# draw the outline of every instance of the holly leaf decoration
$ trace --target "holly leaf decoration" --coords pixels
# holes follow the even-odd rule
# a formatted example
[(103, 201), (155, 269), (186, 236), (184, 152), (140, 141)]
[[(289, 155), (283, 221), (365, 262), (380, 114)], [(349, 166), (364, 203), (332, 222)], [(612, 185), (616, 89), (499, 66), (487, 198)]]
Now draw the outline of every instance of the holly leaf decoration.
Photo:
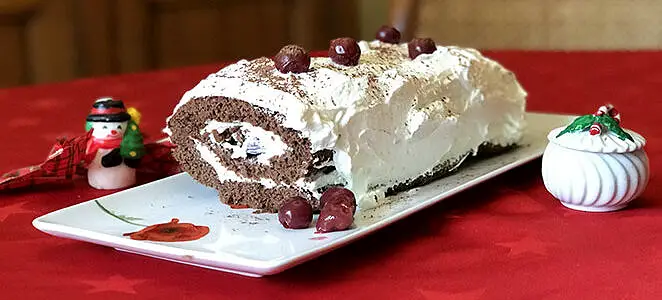
[(621, 140), (629, 139), (629, 140), (634, 142), (634, 141), (631, 135), (622, 129), (617, 121), (611, 117), (606, 115), (600, 115), (602, 116), (597, 116), (595, 117), (597, 122), (598, 122), (605, 127), (610, 131), (614, 132)]
[(596, 116), (592, 115), (585, 115), (577, 118), (569, 125), (556, 136), (557, 138), (563, 135), (563, 134), (575, 132), (579, 131), (583, 131), (589, 128), (595, 122), (596, 118)]

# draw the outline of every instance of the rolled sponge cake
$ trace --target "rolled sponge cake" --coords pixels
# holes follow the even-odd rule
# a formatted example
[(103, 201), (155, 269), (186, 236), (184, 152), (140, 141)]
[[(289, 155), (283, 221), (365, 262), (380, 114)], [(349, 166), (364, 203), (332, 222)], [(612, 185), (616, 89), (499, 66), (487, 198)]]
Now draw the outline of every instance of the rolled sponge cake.
[(267, 211), (276, 211), (281, 203), (291, 196), (305, 197), (317, 208), (320, 194), (329, 186), (344, 186), (356, 194), (359, 210), (380, 205), (386, 195), (424, 184), (455, 169), (467, 155), (476, 155), (482, 148), (503, 149), (516, 144), (521, 138), (525, 125), (526, 93), (511, 72), (472, 49), (438, 46), (435, 52), (410, 59), (407, 53), (407, 45), (360, 41), (361, 57), (357, 66), (341, 66), (324, 57), (312, 57), (309, 72), (283, 74), (276, 69), (272, 60), (264, 57), (252, 60), (241, 60), (210, 75), (185, 94), (167, 121), (166, 131), (177, 146), (174, 153), (182, 168), (198, 181), (218, 190), (221, 201), (233, 205), (243, 205)]

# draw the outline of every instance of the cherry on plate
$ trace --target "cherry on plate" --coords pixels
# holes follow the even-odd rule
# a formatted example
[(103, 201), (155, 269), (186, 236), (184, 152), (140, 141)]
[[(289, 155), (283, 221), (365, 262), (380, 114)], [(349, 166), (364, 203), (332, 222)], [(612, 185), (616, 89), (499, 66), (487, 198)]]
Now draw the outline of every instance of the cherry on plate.
[(339, 231), (347, 229), (351, 226), (354, 220), (352, 210), (350, 207), (343, 203), (327, 203), (322, 209), (316, 224), (316, 228), (317, 232), (321, 233), (325, 233), (335, 231)]
[(308, 201), (301, 197), (292, 197), (282, 204), (278, 212), (278, 220), (285, 228), (300, 229), (309, 227), (313, 217), (313, 212), (312, 207)]
[(348, 189), (340, 187), (331, 187), (325, 191), (322, 195), (320, 199), (320, 204), (322, 208), (328, 203), (337, 203), (335, 204), (343, 203), (352, 209), (352, 214), (355, 213), (356, 207), (356, 202), (354, 193)]

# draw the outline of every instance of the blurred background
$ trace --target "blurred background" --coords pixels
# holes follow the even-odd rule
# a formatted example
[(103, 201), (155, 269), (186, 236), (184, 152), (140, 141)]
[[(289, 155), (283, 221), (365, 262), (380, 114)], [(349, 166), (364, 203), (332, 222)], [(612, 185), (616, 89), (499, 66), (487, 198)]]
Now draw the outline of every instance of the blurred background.
[(0, 0), (0, 87), (62, 81), (77, 78), (204, 64), (274, 54), (285, 44), (297, 43), (311, 50), (327, 49), (329, 39), (341, 36), (350, 36), (362, 39), (373, 39), (375, 29), (390, 22), (403, 31), (406, 39), (412, 36), (428, 36), (445, 45), (451, 44), (486, 49), (588, 50), (659, 49), (662, 45), (662, 0), (332, 0)]

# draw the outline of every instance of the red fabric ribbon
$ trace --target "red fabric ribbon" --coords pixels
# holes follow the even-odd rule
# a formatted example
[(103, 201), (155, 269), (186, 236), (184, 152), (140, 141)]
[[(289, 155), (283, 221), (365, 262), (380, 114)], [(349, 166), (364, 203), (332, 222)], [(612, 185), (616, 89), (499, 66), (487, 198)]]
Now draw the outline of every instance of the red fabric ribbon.
[(53, 147), (47, 158), (43, 163), (14, 170), (6, 173), (0, 176), (0, 191), (28, 187), (48, 183), (57, 183), (70, 182), (74, 177), (84, 167), (81, 163), (85, 155), (86, 146), (91, 138), (91, 131), (86, 134), (70, 139), (59, 139)]
[[(99, 149), (113, 149), (119, 147), (122, 139), (93, 139), (91, 130), (84, 135), (70, 139), (58, 139), (56, 143), (52, 148), (47, 158), (43, 163), (14, 170), (0, 175), (0, 191), (36, 186), (48, 183), (55, 184), (71, 183), (76, 176), (85, 176), (87, 172), (87, 166), (93, 159)], [(144, 175), (150, 175), (146, 178), (154, 180), (181, 172), (179, 165), (172, 155), (173, 144), (166, 139), (144, 144), (147, 152), (142, 158), (137, 172)]]

